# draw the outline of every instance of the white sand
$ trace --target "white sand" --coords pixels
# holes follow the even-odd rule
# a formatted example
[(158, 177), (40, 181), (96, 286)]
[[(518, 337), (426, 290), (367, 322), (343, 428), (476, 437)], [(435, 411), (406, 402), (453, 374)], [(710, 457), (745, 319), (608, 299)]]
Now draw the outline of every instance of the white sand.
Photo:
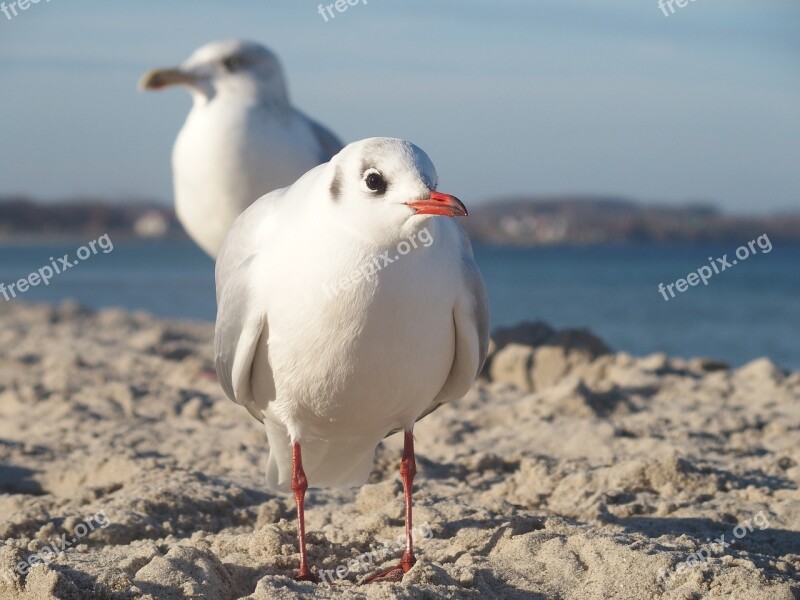
[[(211, 366), (212, 326), (162, 322), (146, 315), (107, 311), (92, 315), (66, 304), (56, 309), (1, 303), (0, 322), (0, 541), (0, 599), (293, 598), (313, 593), (322, 598), (722, 598), (798, 600), (800, 592), (800, 373), (784, 373), (765, 359), (731, 371), (711, 361), (684, 361), (657, 355), (641, 359), (607, 353), (584, 336), (544, 334), (542, 348), (506, 344), (520, 335), (498, 336), (501, 348), (488, 370), (497, 381), (479, 383), (467, 398), (437, 411), (417, 426), (416, 523), (433, 536), (418, 545), (418, 563), (400, 584), (356, 585), (365, 572), (350, 573), (332, 589), (292, 581), (297, 558), (293, 501), (262, 491), (267, 440), (258, 423), (224, 397), (216, 382), (200, 375)], [(313, 491), (307, 510), (312, 566), (331, 570), (403, 533), (402, 491), (397, 474), (401, 443), (396, 435), (379, 450), (372, 482), (358, 491)], [(100, 511), (109, 519), (47, 565), (37, 565), (23, 577), (13, 566), (64, 533), (68, 542), (81, 522)], [(712, 557), (688, 566), (684, 562), (697, 550)], [(394, 548), (382, 562), (389, 567), (400, 558)], [(729, 547), (709, 546), (722, 535)]]

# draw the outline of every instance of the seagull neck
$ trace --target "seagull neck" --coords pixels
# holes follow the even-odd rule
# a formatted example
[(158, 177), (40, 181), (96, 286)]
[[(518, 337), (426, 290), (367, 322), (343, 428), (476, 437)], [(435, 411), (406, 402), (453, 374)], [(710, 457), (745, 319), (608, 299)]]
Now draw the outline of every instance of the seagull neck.
[(277, 116), (280, 120), (284, 120), (288, 119), (291, 112), (290, 104), (285, 97), (281, 98), (277, 97), (263, 96), (258, 103), (258, 105), (266, 109), (270, 112)]
[(252, 89), (246, 90), (242, 89), (230, 90), (225, 89), (218, 92), (216, 96), (217, 100), (223, 102), (232, 102), (244, 107), (261, 108), (266, 110), (281, 120), (287, 119), (291, 113), (291, 107), (288, 98), (285, 94), (278, 93), (271, 91)]

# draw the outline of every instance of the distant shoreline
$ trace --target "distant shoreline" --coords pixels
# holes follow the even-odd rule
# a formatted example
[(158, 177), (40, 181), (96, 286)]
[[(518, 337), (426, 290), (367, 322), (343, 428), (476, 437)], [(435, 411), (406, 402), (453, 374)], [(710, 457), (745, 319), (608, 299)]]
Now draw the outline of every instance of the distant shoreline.
[[(461, 221), (474, 242), (501, 246), (536, 247), (589, 246), (616, 244), (676, 245), (721, 243), (738, 245), (765, 233), (776, 243), (800, 243), (800, 212), (762, 216), (730, 215), (709, 204), (689, 204), (676, 206), (643, 204), (623, 199), (600, 197), (532, 197), (484, 203), (471, 208), (469, 217)], [(120, 240), (152, 239), (183, 240), (188, 239), (172, 208), (156, 201), (107, 204), (92, 200), (42, 204), (27, 198), (0, 198), (0, 243), (24, 243), (29, 240), (71, 240), (106, 233)]]

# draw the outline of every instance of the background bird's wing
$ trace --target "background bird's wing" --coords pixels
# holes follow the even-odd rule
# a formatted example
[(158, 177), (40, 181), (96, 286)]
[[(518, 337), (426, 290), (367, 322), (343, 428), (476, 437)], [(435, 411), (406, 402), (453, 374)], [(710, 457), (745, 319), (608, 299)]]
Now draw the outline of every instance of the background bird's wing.
[(321, 163), (329, 162), (332, 157), (340, 152), (344, 146), (337, 136), (322, 125), (307, 116), (302, 115), (309, 125), (320, 146), (320, 154), (319, 159)]

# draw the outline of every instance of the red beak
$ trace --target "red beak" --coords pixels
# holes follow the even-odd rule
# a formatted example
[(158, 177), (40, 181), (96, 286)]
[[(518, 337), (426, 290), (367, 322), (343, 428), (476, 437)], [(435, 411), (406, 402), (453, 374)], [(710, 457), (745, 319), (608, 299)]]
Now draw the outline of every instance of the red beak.
[(408, 203), (408, 206), (415, 210), (415, 214), (420, 215), (435, 215), (452, 217), (468, 215), (468, 211), (462, 202), (454, 196), (442, 193), (432, 190), (428, 199)]

